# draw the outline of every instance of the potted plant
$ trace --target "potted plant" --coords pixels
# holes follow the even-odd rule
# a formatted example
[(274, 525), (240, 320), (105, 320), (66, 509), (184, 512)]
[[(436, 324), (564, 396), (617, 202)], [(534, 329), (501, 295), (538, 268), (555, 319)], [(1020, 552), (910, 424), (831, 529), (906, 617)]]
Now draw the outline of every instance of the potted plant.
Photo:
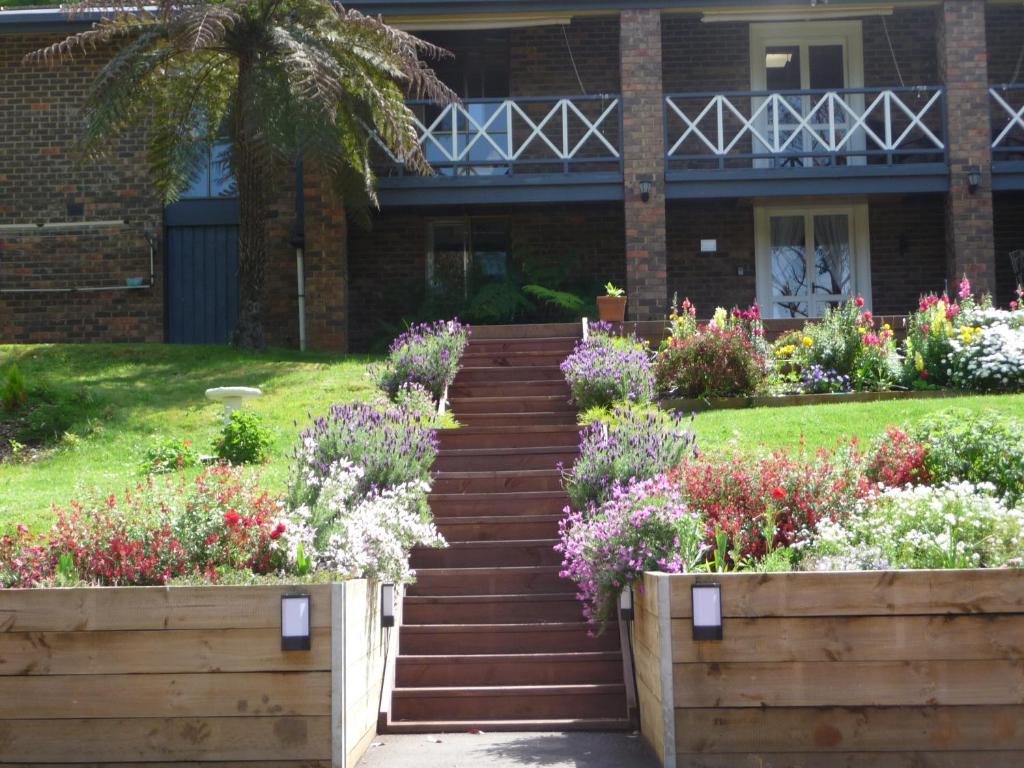
[(616, 287), (610, 282), (605, 285), (606, 295), (597, 297), (597, 302), (600, 320), (607, 322), (623, 322), (625, 318), (626, 304), (626, 298), (624, 290)]

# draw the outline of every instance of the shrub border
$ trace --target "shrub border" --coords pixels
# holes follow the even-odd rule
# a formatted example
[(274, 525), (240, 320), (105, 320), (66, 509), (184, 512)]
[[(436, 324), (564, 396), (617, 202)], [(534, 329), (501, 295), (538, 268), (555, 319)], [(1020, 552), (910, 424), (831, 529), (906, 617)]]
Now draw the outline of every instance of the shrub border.
[(821, 393), (768, 396), (713, 398), (662, 398), (658, 403), (662, 409), (684, 412), (702, 412), (720, 410), (754, 408), (770, 408), (843, 403), (855, 403), (897, 400), (932, 399), (936, 398), (959, 397), (969, 394), (980, 394), (948, 389), (939, 390), (903, 390), (836, 393)]

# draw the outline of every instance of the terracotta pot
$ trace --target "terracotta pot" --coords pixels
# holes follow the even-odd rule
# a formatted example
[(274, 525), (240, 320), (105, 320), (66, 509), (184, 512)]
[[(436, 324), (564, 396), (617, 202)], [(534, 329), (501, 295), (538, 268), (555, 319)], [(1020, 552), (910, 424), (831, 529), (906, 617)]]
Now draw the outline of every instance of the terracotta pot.
[(627, 301), (625, 296), (606, 296), (597, 296), (597, 303), (599, 311), (600, 320), (606, 322), (623, 322), (625, 318), (626, 306)]

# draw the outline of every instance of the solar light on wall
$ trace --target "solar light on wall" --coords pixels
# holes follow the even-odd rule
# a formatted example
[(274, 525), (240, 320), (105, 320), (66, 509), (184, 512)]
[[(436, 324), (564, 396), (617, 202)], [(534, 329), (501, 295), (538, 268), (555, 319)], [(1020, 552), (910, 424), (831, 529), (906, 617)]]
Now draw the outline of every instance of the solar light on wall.
[(281, 651), (311, 650), (310, 614), (311, 597), (307, 594), (286, 594), (281, 597)]
[(387, 628), (394, 627), (395, 623), (395, 585), (392, 583), (383, 583), (381, 586), (381, 626)]
[(721, 586), (717, 583), (697, 583), (692, 586), (693, 639), (696, 641), (721, 640), (723, 636), (721, 596)]
[(632, 585), (626, 585), (621, 591), (619, 597), (619, 614), (621, 619), (625, 621), (632, 621), (634, 617), (633, 590)]

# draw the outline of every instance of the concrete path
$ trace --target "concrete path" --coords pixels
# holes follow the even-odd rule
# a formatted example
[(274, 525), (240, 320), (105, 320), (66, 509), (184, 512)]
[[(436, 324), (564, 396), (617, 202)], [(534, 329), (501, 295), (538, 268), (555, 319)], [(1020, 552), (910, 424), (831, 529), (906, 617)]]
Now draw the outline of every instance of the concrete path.
[(500, 733), (378, 736), (356, 768), (522, 768), (527, 765), (542, 768), (657, 768), (657, 761), (638, 735), (625, 733), (567, 732), (563, 733)]

